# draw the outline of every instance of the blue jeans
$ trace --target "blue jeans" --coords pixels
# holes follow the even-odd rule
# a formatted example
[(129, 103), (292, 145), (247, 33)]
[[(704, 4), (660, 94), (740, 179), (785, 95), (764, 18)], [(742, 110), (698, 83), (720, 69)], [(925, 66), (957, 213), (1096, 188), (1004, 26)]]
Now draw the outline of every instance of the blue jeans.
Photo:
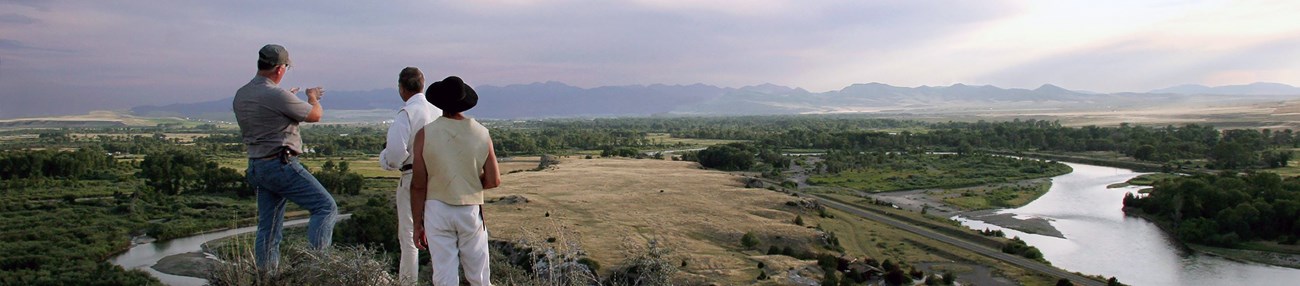
[(277, 159), (263, 160), (250, 158), (247, 177), (251, 187), (257, 192), (258, 222), (254, 253), (257, 266), (260, 270), (274, 270), (279, 264), (279, 246), (282, 239), (282, 234), (286, 201), (291, 201), (311, 213), (306, 236), (311, 249), (325, 249), (331, 245), (333, 228), (338, 216), (337, 206), (334, 199), (315, 177), (302, 167), (297, 158), (293, 157), (289, 159), (287, 164)]

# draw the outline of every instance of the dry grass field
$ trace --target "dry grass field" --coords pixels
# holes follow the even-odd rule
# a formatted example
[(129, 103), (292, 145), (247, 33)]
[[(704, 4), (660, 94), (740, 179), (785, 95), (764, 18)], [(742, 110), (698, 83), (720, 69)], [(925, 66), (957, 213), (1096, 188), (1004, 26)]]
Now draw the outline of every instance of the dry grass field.
[[(744, 188), (740, 174), (701, 169), (694, 162), (622, 159), (585, 159), (570, 157), (561, 159), (561, 163), (544, 171), (514, 173), (503, 176), (503, 187), (487, 191), (487, 200), (515, 196), (523, 196), (528, 202), (498, 202), (485, 204), (485, 217), (493, 239), (538, 244), (555, 237), (555, 248), (564, 248), (566, 242), (576, 243), (583, 251), (601, 264), (605, 275), (650, 240), (657, 240), (672, 249), (672, 261), (687, 261), (679, 276), (683, 285), (703, 285), (711, 282), (723, 285), (791, 285), (786, 271), (768, 271), (774, 280), (756, 281), (758, 261), (778, 270), (796, 269), (801, 275), (821, 279), (815, 261), (802, 261), (786, 256), (764, 254), (770, 245), (790, 245), (797, 249), (824, 249), (818, 239), (821, 234), (814, 226), (836, 233), (849, 256), (903, 261), (908, 264), (944, 263), (956, 269), (961, 280), (982, 285), (997, 285), (984, 273), (982, 279), (968, 271), (991, 271), (1025, 285), (1050, 285), (1053, 280), (974, 253), (832, 209), (833, 218), (820, 218), (816, 213), (785, 205), (799, 198), (765, 189)], [(762, 242), (756, 249), (744, 249), (739, 241), (745, 232), (754, 232)], [(793, 219), (801, 214), (807, 226), (794, 225)], [(899, 215), (928, 219), (919, 214), (899, 211)]]
[(630, 256), (628, 249), (646, 245), (649, 240), (656, 240), (672, 250), (673, 261), (685, 260), (686, 264), (678, 278), (693, 282), (711, 281), (727, 285), (750, 284), (759, 273), (755, 266), (759, 260), (785, 267), (811, 266), (813, 261), (801, 262), (764, 255), (759, 250), (745, 250), (739, 241), (745, 232), (754, 232), (763, 242), (756, 249), (766, 250), (772, 243), (780, 241), (798, 246), (812, 247), (818, 236), (817, 230), (792, 224), (798, 209), (783, 204), (797, 198), (764, 189), (744, 188), (740, 176), (723, 172), (699, 169), (696, 163), (654, 160), (612, 159), (580, 159), (572, 156), (553, 168), (537, 172), (520, 172), (504, 176), (502, 187), (487, 192), (488, 199), (517, 195), (529, 199), (527, 203), (490, 203), (485, 206), (485, 217), (493, 239), (512, 241), (524, 240), (537, 241), (555, 237), (559, 242), (574, 241), (607, 271)]

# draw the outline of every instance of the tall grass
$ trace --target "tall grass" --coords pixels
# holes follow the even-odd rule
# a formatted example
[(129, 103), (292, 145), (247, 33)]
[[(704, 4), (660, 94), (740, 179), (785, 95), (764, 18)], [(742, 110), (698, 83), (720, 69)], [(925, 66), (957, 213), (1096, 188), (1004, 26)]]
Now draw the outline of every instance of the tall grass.
[[(601, 264), (590, 258), (580, 245), (578, 235), (552, 223), (539, 233), (527, 233), (521, 238), (511, 241), (495, 241), (491, 242), (490, 259), (491, 280), (494, 285), (511, 286), (643, 286), (672, 285), (674, 276), (677, 272), (679, 259), (675, 259), (671, 250), (655, 239), (644, 242), (628, 240), (624, 248), (628, 259), (614, 266), (607, 278), (599, 276)], [(391, 271), (391, 260), (386, 253), (379, 253), (376, 249), (362, 245), (350, 246), (337, 244), (326, 251), (311, 250), (303, 239), (286, 239), (281, 248), (281, 260), (277, 270), (269, 272), (260, 272), (254, 263), (253, 234), (243, 234), (205, 244), (205, 251), (213, 254), (219, 259), (205, 277), (210, 285), (220, 286), (233, 285), (342, 285), (402, 285)], [(288, 228), (285, 237), (297, 237), (302, 228)]]
[(337, 285), (342, 286), (401, 285), (389, 270), (388, 259), (374, 250), (363, 245), (357, 246), (336, 246), (326, 250), (314, 250), (307, 247), (304, 242), (289, 240), (282, 246), (281, 261), (277, 269), (273, 271), (262, 272), (257, 269), (253, 253), (252, 241), (246, 237), (232, 239), (226, 243), (215, 246), (210, 249), (220, 260), (207, 274), (208, 285), (220, 286), (231, 285)]

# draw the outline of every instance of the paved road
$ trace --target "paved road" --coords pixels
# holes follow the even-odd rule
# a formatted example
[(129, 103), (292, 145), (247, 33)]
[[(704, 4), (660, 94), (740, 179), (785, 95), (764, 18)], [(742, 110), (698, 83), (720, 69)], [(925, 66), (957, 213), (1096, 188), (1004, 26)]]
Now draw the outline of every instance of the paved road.
[(1054, 277), (1070, 279), (1075, 285), (1087, 285), (1104, 286), (1105, 283), (1095, 280), (1029, 259), (1004, 253), (997, 249), (993, 249), (971, 242), (953, 237), (922, 227), (914, 225), (854, 206), (827, 199), (819, 196), (799, 192), (799, 196), (815, 198), (823, 204), (827, 206), (914, 233), (932, 239), (946, 243), (1015, 265)]

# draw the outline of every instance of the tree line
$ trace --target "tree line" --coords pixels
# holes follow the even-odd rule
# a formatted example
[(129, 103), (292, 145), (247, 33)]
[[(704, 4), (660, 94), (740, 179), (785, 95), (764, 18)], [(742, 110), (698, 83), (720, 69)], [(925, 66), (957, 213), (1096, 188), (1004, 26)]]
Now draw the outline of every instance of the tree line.
[(105, 173), (117, 169), (116, 160), (102, 149), (94, 146), (73, 151), (42, 150), (34, 151), (0, 151), (0, 179), (54, 178), (59, 179), (90, 179), (103, 177)]
[(843, 116), (778, 116), (770, 117), (680, 118), (651, 118), (529, 121), (520, 123), (497, 122), (493, 127), (497, 151), (504, 154), (533, 154), (571, 150), (598, 150), (612, 147), (671, 148), (670, 144), (647, 139), (647, 133), (667, 133), (676, 138), (694, 138), (746, 140), (765, 149), (808, 149), (858, 151), (944, 151), (967, 153), (977, 150), (1072, 152), (1102, 151), (1113, 152), (1142, 161), (1166, 164), (1172, 169), (1203, 167), (1209, 169), (1246, 169), (1285, 167), (1294, 156), (1289, 149), (1300, 147), (1300, 136), (1291, 130), (1250, 129), (1218, 130), (1212, 126), (1193, 124), (1182, 126), (1147, 127), (1124, 124), (1114, 127), (1065, 127), (1057, 121), (1031, 120), (927, 123), (915, 121)]
[(1233, 246), (1245, 241), (1270, 240), (1293, 245), (1300, 236), (1300, 177), (1282, 179), (1278, 174), (1261, 172), (1244, 174), (1226, 172), (1218, 175), (1201, 174), (1158, 181), (1149, 195), (1126, 194), (1124, 201), (1126, 211), (1144, 213), (1157, 221), (1172, 227), (1172, 232), (1182, 241), (1220, 246)]

